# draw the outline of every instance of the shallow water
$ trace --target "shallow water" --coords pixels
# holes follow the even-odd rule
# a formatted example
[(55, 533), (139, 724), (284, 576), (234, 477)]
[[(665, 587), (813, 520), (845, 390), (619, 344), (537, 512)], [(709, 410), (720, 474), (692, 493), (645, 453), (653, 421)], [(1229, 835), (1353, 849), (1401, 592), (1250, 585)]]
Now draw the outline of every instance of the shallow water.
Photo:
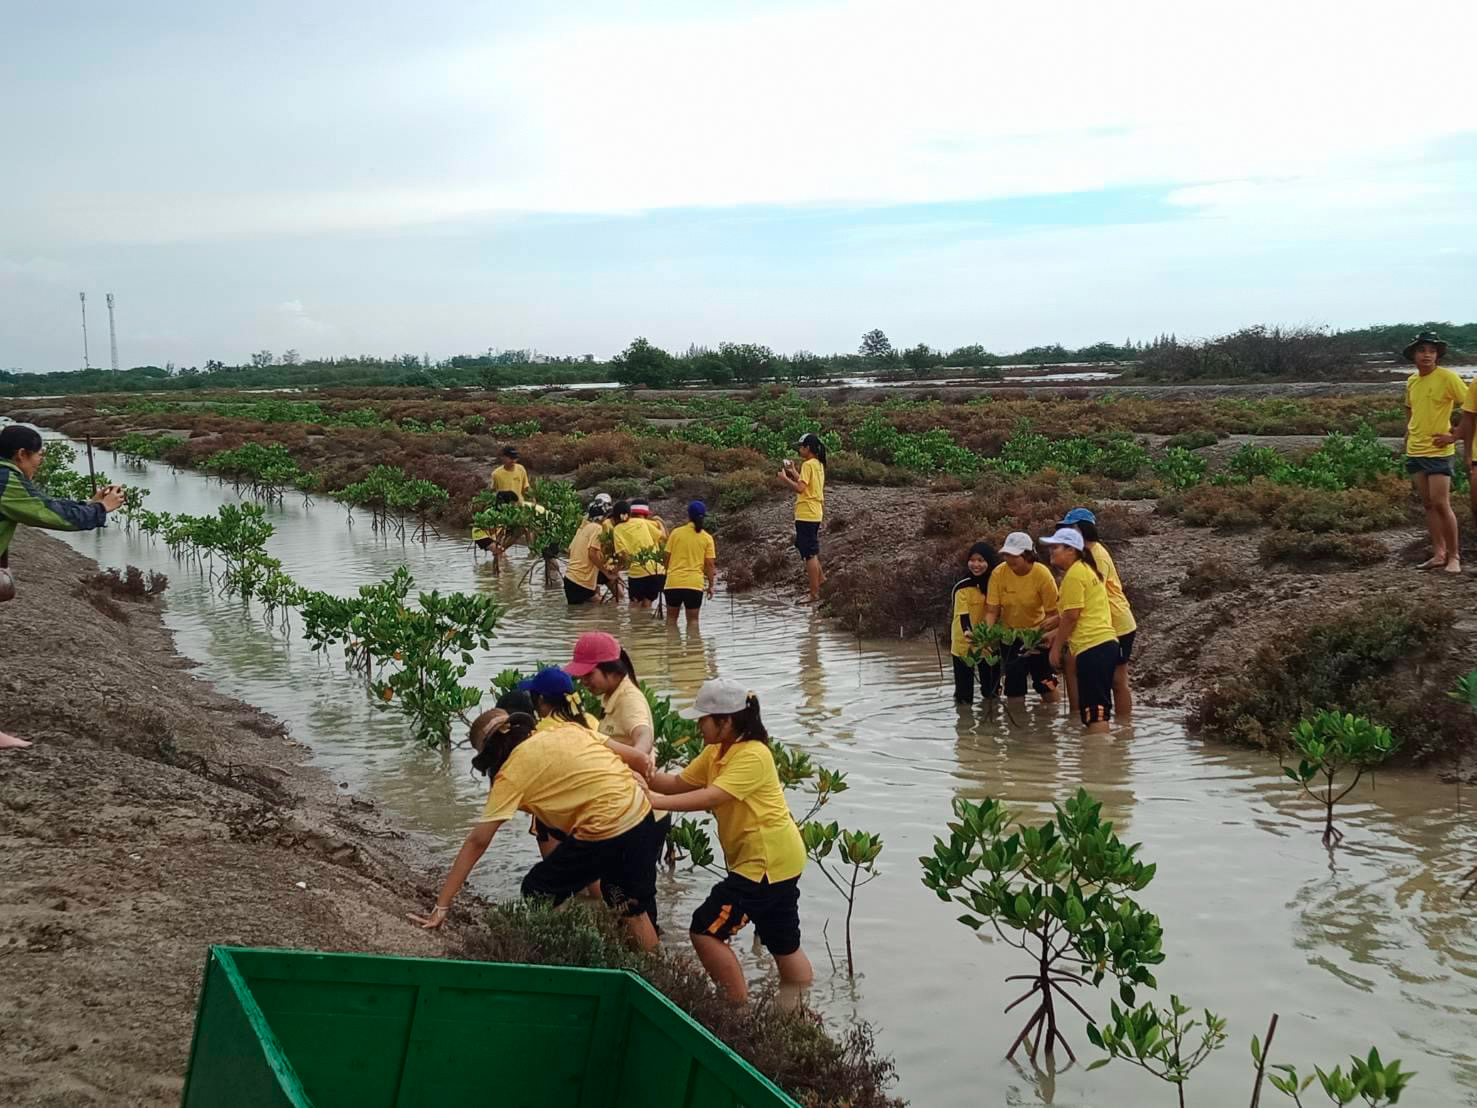
[[(268, 511), (278, 530), (268, 548), (304, 586), (346, 592), (408, 564), (420, 586), (494, 593), (509, 607), (498, 638), (475, 675), (564, 657), (578, 632), (601, 627), (621, 636), (644, 679), (683, 702), (715, 671), (758, 690), (773, 734), (848, 774), (851, 788), (826, 808), (826, 818), (883, 834), (882, 877), (860, 894), (855, 930), (859, 977), (851, 983), (828, 962), (823, 927), (840, 958), (843, 904), (817, 873), (802, 878), (805, 943), (818, 972), (811, 1000), (835, 1022), (859, 1015), (875, 1024), (882, 1049), (896, 1056), (903, 1094), (918, 1106), (1172, 1104), (1174, 1092), (1122, 1063), (1088, 1074), (1081, 1065), (1050, 1078), (1002, 1061), (1025, 1013), (1000, 1011), (1017, 993), (1001, 979), (1029, 968), (1020, 952), (973, 934), (919, 880), (918, 858), (945, 827), (952, 797), (998, 795), (1035, 814), (1083, 783), (1104, 802), (1105, 812), (1159, 869), (1141, 901), (1162, 916), (1168, 960), (1159, 973), (1162, 1002), (1172, 989), (1193, 1007), (1208, 1006), (1230, 1019), (1231, 1041), (1191, 1081), (1190, 1103), (1244, 1106), (1252, 1077), (1246, 1042), (1278, 1011), (1275, 1060), (1328, 1066), (1374, 1044), (1420, 1074), (1403, 1104), (1476, 1105), (1477, 930), (1471, 903), (1457, 903), (1461, 875), (1477, 861), (1472, 799), (1459, 811), (1455, 790), (1424, 774), (1383, 774), (1350, 797), (1342, 817), (1347, 842), (1332, 861), (1320, 845), (1312, 811), (1267, 757), (1192, 741), (1172, 714), (1146, 714), (1130, 732), (1088, 743), (1062, 714), (1033, 708), (1016, 728), (987, 711), (956, 711), (938, 655), (928, 643), (859, 642), (789, 604), (718, 595), (696, 634), (612, 607), (571, 611), (520, 556), (498, 577), (459, 540), (404, 545), (323, 500), (308, 508), (292, 499)], [(461, 750), (444, 757), (409, 746), (397, 714), (373, 709), (360, 682), (234, 601), (220, 599), (196, 570), (174, 560), (162, 545), (115, 528), (63, 538), (104, 565), (134, 564), (170, 574), (166, 619), (180, 647), (219, 688), (280, 716), (333, 777), (373, 797), (444, 864), (454, 852), (484, 798)], [(127, 476), (151, 491), (150, 508), (203, 514), (234, 498), (231, 488), (155, 465)], [(489, 895), (511, 895), (536, 853), (531, 839), (509, 825), (472, 879)], [(662, 915), (674, 937), (712, 880), (698, 872), (662, 882)], [(1096, 1057), (1075, 1017), (1063, 1026), (1084, 1064)], [(1111, 991), (1081, 997), (1090, 1011), (1106, 1013)], [(103, 453), (98, 465), (121, 477), (124, 467)], [(745, 940), (741, 955), (757, 976), (762, 971)]]

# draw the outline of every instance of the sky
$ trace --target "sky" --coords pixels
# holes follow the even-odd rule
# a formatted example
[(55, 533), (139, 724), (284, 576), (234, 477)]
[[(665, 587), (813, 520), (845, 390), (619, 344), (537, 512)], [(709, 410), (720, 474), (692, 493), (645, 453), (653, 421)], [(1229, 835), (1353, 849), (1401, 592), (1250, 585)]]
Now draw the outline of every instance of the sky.
[(897, 346), (982, 344), (1001, 353), (1040, 343), (1207, 336), (1256, 322), (1344, 327), (1385, 321), (1477, 318), (1477, 85), (1461, 52), (1477, 35), (1477, 5), (1463, 0), (1054, 3), (600, 2), (524, 5), (452, 0), (385, 6), (335, 0), (128, 5), (59, 1), (8, 8), (0, 44), (0, 368), (69, 369), (82, 365), (78, 291), (88, 293), (92, 364), (107, 364), (106, 292), (116, 293), (121, 365), (244, 361), (251, 351), (448, 355), (511, 348), (606, 358), (639, 334), (672, 350), (729, 340), (825, 353), (855, 349), (863, 332), (880, 326)]

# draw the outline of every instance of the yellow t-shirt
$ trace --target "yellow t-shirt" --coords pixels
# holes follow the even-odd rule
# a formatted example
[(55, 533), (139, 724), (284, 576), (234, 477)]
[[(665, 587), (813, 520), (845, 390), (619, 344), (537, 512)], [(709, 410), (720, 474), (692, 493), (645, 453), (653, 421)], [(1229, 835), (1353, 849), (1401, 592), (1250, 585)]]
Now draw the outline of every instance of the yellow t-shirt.
[(1025, 575), (1016, 574), (1007, 563), (998, 564), (991, 576), (986, 597), (988, 605), (999, 606), (1001, 622), (1009, 629), (1022, 630), (1038, 628), (1047, 616), (1058, 609), (1058, 589), (1050, 571), (1043, 563), (1035, 562)]
[(587, 589), (595, 589), (598, 577), (598, 571), (589, 554), (592, 548), (598, 550), (602, 525), (599, 521), (587, 521), (580, 526), (570, 546), (566, 575), (570, 580)]
[(1067, 570), (1062, 581), (1059, 598), (1059, 609), (1063, 613), (1079, 608), (1081, 614), (1069, 640), (1070, 650), (1079, 655), (1103, 643), (1116, 640), (1105, 583), (1082, 561), (1077, 561)]
[(500, 465), (493, 470), (491, 476), (491, 487), (496, 492), (508, 491), (516, 494), (520, 503), (524, 501), (530, 485), (529, 479), (524, 466), (518, 462), (510, 469)]
[(805, 522), (820, 522), (823, 517), (823, 509), (825, 478), (825, 469), (818, 459), (810, 458), (803, 461), (799, 471), (799, 478), (806, 486), (805, 491), (797, 493), (795, 504), (795, 520)]
[(705, 529), (699, 533), (689, 522), (673, 530), (667, 538), (667, 572), (666, 589), (691, 589), (702, 590), (706, 588), (705, 562), (708, 558), (716, 560), (716, 547), (712, 533)]
[(641, 578), (660, 572), (662, 563), (649, 561), (637, 562), (631, 560), (638, 551), (659, 545), (650, 522), (643, 519), (631, 518), (617, 525), (614, 530), (614, 545), (616, 553), (625, 557), (628, 563), (628, 575), (632, 578)]
[(799, 876), (805, 865), (804, 842), (787, 805), (768, 744), (751, 740), (735, 742), (721, 759), (718, 745), (709, 745), (679, 774), (684, 781), (700, 786), (716, 785), (735, 799), (713, 809), (727, 869), (753, 881), (779, 882)]
[(970, 638), (961, 625), (961, 616), (968, 615), (971, 627), (979, 626), (985, 621), (986, 593), (978, 588), (974, 578), (967, 578), (954, 585), (951, 624), (952, 631), (951, 648), (952, 655), (961, 658), (971, 650)]
[(551, 715), (543, 717), (537, 721), (534, 727), (534, 731), (547, 731), (567, 727), (572, 727), (588, 733), (588, 737), (597, 742), (602, 741), (599, 736), (600, 721), (588, 712), (581, 712), (582, 724), (559, 718)]
[(1474, 377), (1467, 389), (1465, 399), (1462, 405), (1462, 411), (1477, 414), (1477, 377)]
[(603, 717), (599, 725), (599, 730), (602, 735), (628, 745), (634, 745), (633, 734), (638, 727), (644, 726), (651, 730), (653, 726), (651, 710), (646, 698), (636, 683), (628, 677), (622, 679), (613, 692), (602, 698)]
[(537, 731), (515, 748), (494, 779), (480, 822), (504, 821), (521, 809), (544, 823), (588, 842), (611, 839), (636, 827), (651, 810), (648, 799), (620, 758), (578, 725), (567, 725)]
[(1411, 375), (1406, 382), (1406, 406), (1411, 410), (1407, 431), (1406, 454), (1413, 457), (1449, 457), (1455, 453), (1455, 445), (1438, 446), (1432, 442), (1433, 436), (1451, 432), (1451, 413), (1454, 406), (1466, 404), (1469, 394), (1468, 386), (1456, 372), (1438, 366), (1424, 377), (1418, 372)]
[(1091, 543), (1091, 551), (1103, 575), (1103, 581), (1107, 591), (1113, 627), (1116, 635), (1121, 636), (1136, 631), (1136, 621), (1124, 591), (1120, 577), (1110, 553), (1100, 542)]

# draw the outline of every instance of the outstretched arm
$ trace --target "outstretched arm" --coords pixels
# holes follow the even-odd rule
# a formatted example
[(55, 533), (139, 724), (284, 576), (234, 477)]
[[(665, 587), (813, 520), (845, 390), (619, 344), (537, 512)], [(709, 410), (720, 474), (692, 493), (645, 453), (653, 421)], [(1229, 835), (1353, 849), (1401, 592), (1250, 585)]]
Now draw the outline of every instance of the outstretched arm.
[(437, 929), (444, 923), (452, 901), (461, 889), (470, 873), (487, 849), (496, 833), (504, 821), (477, 822), (471, 830), (458, 854), (437, 898), (435, 907), (429, 917), (409, 916), (411, 920), (426, 929)]
[(711, 785), (674, 795), (667, 795), (657, 791), (653, 792), (650, 799), (653, 808), (660, 810), (688, 812), (699, 811), (710, 811), (732, 801), (733, 796), (717, 786)]

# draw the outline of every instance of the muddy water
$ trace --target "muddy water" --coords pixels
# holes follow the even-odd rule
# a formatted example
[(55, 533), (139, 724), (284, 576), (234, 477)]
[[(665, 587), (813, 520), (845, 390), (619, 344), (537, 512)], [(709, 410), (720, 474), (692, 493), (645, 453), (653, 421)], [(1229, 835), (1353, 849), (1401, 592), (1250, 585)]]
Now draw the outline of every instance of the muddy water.
[[(818, 874), (804, 878), (803, 927), (818, 975), (812, 1001), (833, 1020), (866, 1017), (899, 1065), (902, 1093), (919, 1106), (1173, 1104), (1173, 1092), (1122, 1064), (1088, 1074), (1079, 1066), (1049, 1077), (1001, 1060), (1023, 1017), (1000, 1011), (1011, 996), (1001, 978), (1025, 970), (1019, 952), (970, 933), (919, 881), (917, 860), (943, 828), (954, 796), (1002, 795), (1030, 814), (1084, 783), (1159, 872), (1142, 899), (1163, 918), (1168, 958), (1159, 979), (1193, 1006), (1209, 1005), (1230, 1019), (1232, 1039), (1191, 1084), (1190, 1104), (1240, 1106), (1249, 1100), (1248, 1040), (1278, 1011), (1277, 1060), (1329, 1065), (1374, 1043), (1420, 1073), (1408, 1104), (1477, 1105), (1477, 922), (1456, 897), (1461, 874), (1477, 862), (1477, 819), (1449, 787), (1425, 775), (1384, 774), (1349, 798), (1345, 846), (1333, 861), (1320, 846), (1310, 810), (1267, 758), (1192, 742), (1171, 715), (1147, 715), (1128, 733), (1087, 744), (1060, 714), (1032, 710), (1017, 728), (986, 712), (957, 711), (931, 645), (857, 641), (788, 605), (718, 596), (695, 634), (610, 608), (569, 612), (559, 593), (517, 572), (494, 577), (459, 540), (408, 546), (347, 521), (340, 506), (291, 502), (270, 511), (277, 530), (268, 547), (305, 586), (341, 591), (384, 577), (403, 561), (424, 587), (486, 591), (507, 603), (503, 629), (477, 675), (562, 655), (579, 631), (602, 627), (621, 636), (644, 678), (683, 702), (715, 671), (758, 689), (773, 733), (848, 774), (852, 789), (833, 802), (827, 817), (884, 835), (883, 876), (862, 893), (856, 926), (858, 979), (831, 971), (822, 930), (840, 955), (842, 904)], [(374, 797), (443, 862), (450, 858), (483, 800), (463, 751), (444, 757), (409, 747), (394, 713), (377, 713), (337, 660), (322, 661), (293, 633), (273, 632), (254, 613), (215, 595), (198, 573), (175, 562), (160, 544), (111, 528), (67, 540), (105, 565), (135, 564), (171, 574), (167, 618), (182, 649), (218, 687), (281, 716), (335, 778)], [(129, 477), (151, 490), (150, 507), (201, 514), (234, 497), (229, 488), (156, 465)], [(503, 833), (473, 880), (487, 894), (511, 894), (536, 851), (526, 835)], [(675, 937), (711, 879), (688, 872), (663, 881), (663, 914)], [(1095, 1056), (1076, 1022), (1066, 1029), (1084, 1062)], [(1110, 992), (1082, 997), (1089, 1010), (1106, 1011)], [(757, 975), (763, 968), (744, 944), (743, 956)]]

